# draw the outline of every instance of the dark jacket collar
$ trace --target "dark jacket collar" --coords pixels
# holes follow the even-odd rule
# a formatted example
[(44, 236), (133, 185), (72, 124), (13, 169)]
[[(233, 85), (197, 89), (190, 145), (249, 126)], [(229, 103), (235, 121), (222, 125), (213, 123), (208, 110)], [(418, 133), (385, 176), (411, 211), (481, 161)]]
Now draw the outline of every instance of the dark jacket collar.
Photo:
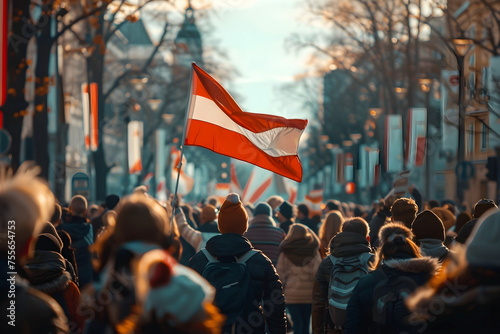
[(215, 236), (209, 239), (206, 245), (206, 249), (215, 257), (219, 258), (224, 257), (239, 257), (245, 253), (253, 248), (249, 240), (241, 235), (228, 233), (229, 234), (224, 234)]

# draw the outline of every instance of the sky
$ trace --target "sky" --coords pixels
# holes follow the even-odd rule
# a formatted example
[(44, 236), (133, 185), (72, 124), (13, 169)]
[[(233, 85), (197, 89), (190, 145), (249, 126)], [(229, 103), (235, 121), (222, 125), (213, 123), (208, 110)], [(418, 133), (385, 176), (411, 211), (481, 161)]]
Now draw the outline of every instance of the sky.
[(292, 118), (297, 111), (283, 108), (283, 104), (276, 92), (282, 84), (293, 82), (295, 76), (305, 70), (305, 57), (304, 52), (300, 53), (285, 49), (285, 40), (291, 33), (300, 31), (299, 12), (297, 1), (291, 0), (247, 0), (245, 1), (226, 1), (229, 5), (225, 7), (219, 7), (222, 12), (212, 18), (212, 23), (214, 27), (212, 34), (214, 38), (220, 41), (220, 47), (227, 52), (230, 61), (240, 74), (232, 83), (232, 87), (243, 99), (240, 104), (244, 110), (254, 112), (276, 114)]

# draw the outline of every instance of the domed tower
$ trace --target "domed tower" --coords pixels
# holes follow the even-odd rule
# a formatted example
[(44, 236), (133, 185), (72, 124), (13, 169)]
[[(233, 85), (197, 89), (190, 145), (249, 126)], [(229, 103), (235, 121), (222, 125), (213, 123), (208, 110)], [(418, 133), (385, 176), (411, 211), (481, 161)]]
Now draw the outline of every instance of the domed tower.
[(191, 65), (193, 61), (200, 65), (203, 63), (202, 54), (203, 53), (201, 35), (195, 23), (194, 11), (190, 2), (185, 12), (185, 17), (181, 27), (175, 39), (174, 60), (174, 67), (184, 67), (190, 69)]

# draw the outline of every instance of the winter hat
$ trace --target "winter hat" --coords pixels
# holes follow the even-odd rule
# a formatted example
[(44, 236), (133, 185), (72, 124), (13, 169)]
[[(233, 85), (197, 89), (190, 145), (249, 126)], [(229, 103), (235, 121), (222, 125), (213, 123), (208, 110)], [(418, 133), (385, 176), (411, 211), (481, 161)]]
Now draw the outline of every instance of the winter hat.
[(119, 196), (113, 194), (109, 194), (111, 195), (106, 196), (105, 201), (105, 205), (108, 210), (113, 210), (119, 202), (120, 198)]
[(302, 203), (300, 204), (299, 204), (297, 208), (299, 212), (301, 212), (305, 217), (309, 217), (309, 208), (306, 203)]
[(45, 222), (39, 234), (46, 233), (53, 235), (57, 240), (61, 247), (62, 247), (63, 243), (57, 232), (57, 231), (53, 224), (49, 222)]
[(255, 208), (253, 212), (254, 216), (260, 215), (264, 215), (271, 216), (272, 214), (272, 209), (270, 205), (265, 202), (259, 202)]
[(490, 199), (481, 199), (475, 204), (473, 212), (473, 218), (480, 218), (482, 214), (483, 214), (487, 211), (492, 208), (495, 208), (498, 212), (498, 208), (494, 201)]
[(446, 232), (448, 230), (455, 225), (456, 219), (454, 215), (447, 209), (441, 207), (437, 207), (430, 210), (440, 218), (444, 226)]
[(472, 220), (472, 216), (469, 212), (465, 211), (464, 211), (460, 213), (459, 214), (456, 219), (455, 228), (455, 233), (457, 233), (458, 234), (464, 225), (471, 220)]
[(443, 223), (439, 217), (433, 212), (429, 210), (425, 210), (417, 215), (415, 219), (412, 224), (412, 231), (415, 236), (416, 240), (427, 239), (437, 239), (445, 242), (445, 232)]
[(222, 234), (231, 233), (243, 235), (246, 231), (248, 227), (248, 216), (244, 208), (240, 199), (239, 195), (235, 193), (229, 193), (226, 198), (220, 209), (218, 221), (218, 229)]
[(200, 217), (201, 223), (211, 222), (212, 221), (216, 219), (217, 215), (217, 208), (212, 205), (208, 204), (204, 206), (201, 212)]
[(57, 239), (54, 235), (47, 233), (43, 233), (38, 236), (38, 239), (35, 246), (35, 250), (50, 251), (60, 253), (62, 249), (62, 244)]
[(500, 251), (500, 244), (498, 241), (500, 238), (500, 212), (491, 210), (492, 213), (485, 214), (478, 222), (470, 238), (467, 243), (466, 258), (470, 265), (475, 266), (500, 268), (500, 258), (498, 255)]
[(281, 213), (286, 219), (291, 219), (293, 216), (293, 207), (291, 203), (287, 201), (284, 201), (277, 209), (277, 211)]

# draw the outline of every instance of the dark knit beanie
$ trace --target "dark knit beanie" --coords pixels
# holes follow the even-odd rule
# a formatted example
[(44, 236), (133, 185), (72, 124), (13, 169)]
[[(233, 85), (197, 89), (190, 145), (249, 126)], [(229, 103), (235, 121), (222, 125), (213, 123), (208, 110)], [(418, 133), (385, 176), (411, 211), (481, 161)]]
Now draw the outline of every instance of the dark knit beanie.
[(459, 214), (456, 219), (455, 228), (455, 233), (457, 233), (458, 234), (464, 225), (471, 220), (472, 220), (472, 216), (469, 212), (465, 211), (464, 211), (460, 213)]
[(107, 196), (106, 195), (105, 202), (106, 208), (109, 210), (113, 210), (119, 202), (120, 198), (119, 196), (112, 194)]
[(59, 253), (61, 252), (62, 246), (59, 242), (54, 235), (48, 233), (44, 233), (39, 235), (35, 246), (35, 250), (51, 251)]
[(490, 199), (481, 199), (475, 204), (473, 212), (473, 218), (480, 218), (482, 214), (491, 209), (494, 208), (498, 211), (498, 208), (494, 201)]
[(415, 236), (416, 240), (427, 239), (437, 239), (443, 242), (445, 241), (445, 231), (443, 223), (439, 217), (433, 212), (429, 210), (425, 210), (417, 215), (415, 219), (412, 224), (412, 231)]
[(277, 211), (281, 213), (286, 219), (291, 219), (293, 216), (293, 206), (290, 202), (286, 201), (285, 200), (277, 209)]
[(455, 239), (456, 242), (463, 244), (467, 243), (466, 242), (469, 238), (478, 220), (479, 219), (474, 218), (468, 222), (462, 227), (457, 236)]
[(218, 220), (218, 229), (222, 234), (231, 233), (243, 235), (246, 231), (248, 227), (248, 216), (246, 211), (243, 206), (241, 201), (239, 195), (235, 193), (229, 193), (226, 198), (220, 209)]
[(272, 209), (270, 205), (265, 202), (259, 202), (253, 211), (254, 216), (260, 215), (264, 215), (271, 216), (272, 214)]

